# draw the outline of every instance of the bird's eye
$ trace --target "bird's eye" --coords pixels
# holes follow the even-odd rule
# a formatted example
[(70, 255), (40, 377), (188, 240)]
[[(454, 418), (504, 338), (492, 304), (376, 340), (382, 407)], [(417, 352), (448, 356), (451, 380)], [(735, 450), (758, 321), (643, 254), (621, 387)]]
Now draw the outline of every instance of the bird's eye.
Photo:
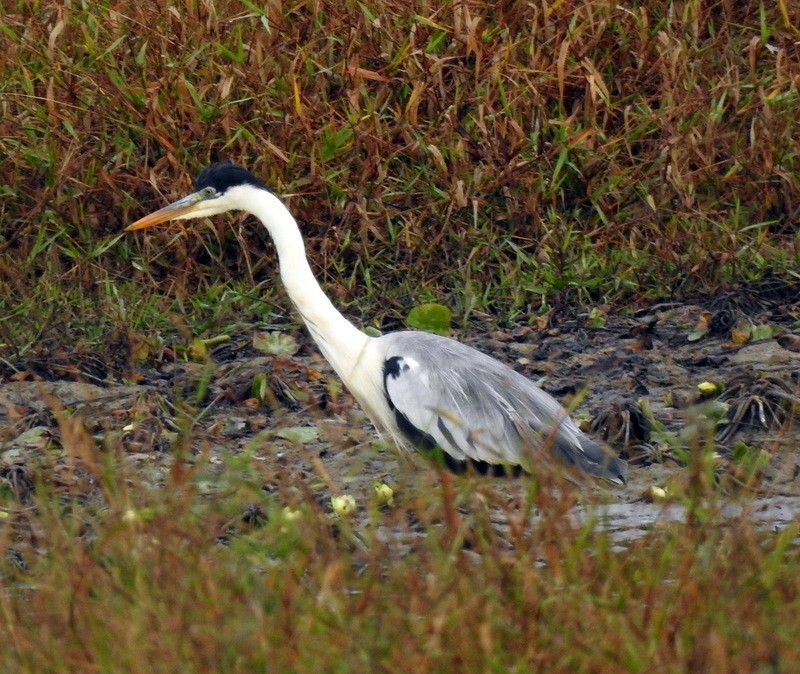
[(216, 192), (214, 188), (209, 186), (209, 187), (204, 188), (202, 191), (202, 195), (205, 197), (210, 197), (215, 196)]

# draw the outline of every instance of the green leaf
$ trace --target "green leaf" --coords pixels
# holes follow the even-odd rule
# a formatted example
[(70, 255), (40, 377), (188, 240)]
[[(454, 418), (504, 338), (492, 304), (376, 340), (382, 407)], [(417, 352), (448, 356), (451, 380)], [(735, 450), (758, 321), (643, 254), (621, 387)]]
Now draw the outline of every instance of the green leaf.
[(299, 346), (294, 338), (290, 334), (280, 331), (274, 331), (270, 332), (256, 332), (253, 336), (253, 347), (258, 350), (273, 355), (292, 355), (298, 351)]
[(251, 396), (260, 402), (264, 402), (265, 398), (266, 398), (269, 387), (268, 381), (266, 373), (261, 372), (254, 376), (251, 386)]
[(773, 337), (774, 333), (772, 326), (767, 324), (768, 325), (762, 325), (754, 326), (751, 331), (751, 339), (755, 341), (757, 340), (770, 339)]
[(589, 326), (595, 328), (600, 328), (605, 326), (606, 322), (606, 316), (604, 312), (596, 307), (592, 307), (589, 312), (587, 321)]
[(425, 49), (426, 53), (433, 54), (442, 53), (446, 46), (448, 36), (446, 32), (437, 30), (431, 36)]
[(688, 341), (693, 342), (698, 341), (704, 337), (708, 333), (708, 329), (697, 329), (690, 333), (687, 338)]
[(758, 473), (762, 470), (769, 464), (770, 458), (769, 453), (762, 449), (752, 447), (743, 442), (737, 442), (733, 450), (733, 459), (747, 470), (754, 474)]
[(276, 432), (276, 436), (299, 444), (307, 444), (316, 441), (319, 437), (319, 429), (314, 426), (298, 426), (281, 429)]
[(414, 307), (409, 313), (406, 320), (407, 325), (414, 328), (438, 334), (446, 334), (450, 329), (452, 318), (452, 312), (445, 306), (435, 303), (426, 303)]

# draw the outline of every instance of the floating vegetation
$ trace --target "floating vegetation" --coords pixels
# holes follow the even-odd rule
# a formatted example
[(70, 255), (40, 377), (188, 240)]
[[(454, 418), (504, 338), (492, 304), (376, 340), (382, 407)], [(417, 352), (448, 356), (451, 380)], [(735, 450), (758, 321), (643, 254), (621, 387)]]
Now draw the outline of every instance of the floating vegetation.
[(727, 385), (719, 400), (728, 404), (726, 418), (717, 434), (718, 440), (724, 443), (730, 441), (737, 432), (748, 430), (768, 430), (780, 428), (787, 419), (796, 414), (800, 400), (789, 384), (778, 377), (751, 373), (746, 373), (734, 377)]
[(644, 411), (639, 401), (633, 401), (618, 397), (611, 401), (606, 408), (592, 419), (589, 426), (589, 430), (613, 446), (628, 448), (634, 445), (649, 442), (652, 429), (652, 420)]

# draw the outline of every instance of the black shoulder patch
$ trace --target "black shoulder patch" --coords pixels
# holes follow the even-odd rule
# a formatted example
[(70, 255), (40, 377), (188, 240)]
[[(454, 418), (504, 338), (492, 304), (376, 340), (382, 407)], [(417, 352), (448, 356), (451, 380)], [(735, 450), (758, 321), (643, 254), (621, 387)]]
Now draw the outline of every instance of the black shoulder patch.
[(402, 356), (394, 356), (389, 358), (383, 363), (384, 383), (389, 376), (396, 379), (402, 370), (407, 369), (407, 365), (404, 365)]
[(202, 170), (198, 175), (195, 184), (195, 191), (199, 191), (207, 187), (213, 187), (220, 195), (232, 187), (249, 184), (264, 190), (268, 190), (265, 184), (244, 168), (228, 161), (223, 161), (211, 165)]
[[(384, 361), (383, 368), (383, 375), (384, 391), (385, 397), (390, 408), (390, 410), (394, 411), (395, 407), (388, 392), (387, 382), (389, 377), (396, 379), (404, 369), (408, 369), (408, 366), (404, 364), (402, 356), (393, 356)], [(410, 423), (406, 418), (406, 423)]]

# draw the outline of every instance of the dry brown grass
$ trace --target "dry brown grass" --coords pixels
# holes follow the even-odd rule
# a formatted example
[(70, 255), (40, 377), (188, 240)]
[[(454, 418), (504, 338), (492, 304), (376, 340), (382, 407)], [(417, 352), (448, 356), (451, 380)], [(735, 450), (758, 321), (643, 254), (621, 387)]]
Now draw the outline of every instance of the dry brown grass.
[[(80, 353), (89, 357), (97, 341), (128, 358), (134, 338), (146, 343), (176, 307), (203, 320), (240, 320), (259, 311), (243, 293), (231, 300), (219, 279), (244, 278), (243, 287), (274, 277), (274, 258), (260, 228), (222, 225), (180, 236), (121, 237), (124, 224), (190, 189), (191, 176), (206, 162), (224, 157), (244, 163), (286, 197), (307, 233), (309, 252), (336, 298), (390, 325), (417, 301), (447, 296), (464, 317), (476, 307), (504, 322), (527, 319), (530, 303), (566, 299), (616, 301), (718, 287), (775, 271), (797, 276), (800, 199), (800, 9), (788, 1), (650, 2), (635, 7), (603, 0), (544, 2), (345, 0), (64, 3), (20, 0), (4, 7), (0, 59), (0, 343), (17, 354), (89, 334)], [(234, 457), (221, 475), (200, 458), (178, 457), (166, 485), (153, 489), (126, 466), (119, 443), (98, 444), (67, 411), (60, 413), (66, 465), (46, 452), (25, 498), (0, 488), (0, 660), (7, 671), (38, 672), (444, 672), (790, 671), (800, 659), (796, 525), (775, 534), (720, 518), (714, 491), (702, 480), (687, 498), (687, 524), (660, 527), (623, 549), (592, 525), (576, 527), (536, 484), (507, 514), (522, 518), (507, 530), (491, 525), (479, 483), (460, 483), (470, 546), (443, 530), (438, 491), (410, 488), (389, 512), (374, 509), (359, 529), (334, 520), (302, 479), (266, 496), (257, 463)], [(240, 516), (254, 502), (267, 517), (256, 523)], [(128, 280), (158, 284), (158, 298)], [(523, 517), (536, 508), (544, 514), (535, 527)], [(283, 507), (300, 510), (301, 519), (288, 523)]]
[[(271, 2), (266, 7), (233, 1), (82, 8), (70, 5), (20, 3), (1, 19), (8, 46), (2, 61), (3, 240), (0, 255), (3, 283), (13, 290), (20, 276), (37, 277), (45, 268), (89, 287), (99, 273), (129, 274), (132, 241), (103, 245), (140, 213), (188, 190), (196, 169), (223, 156), (244, 163), (287, 198), (308, 234), (310, 252), (343, 298), (375, 293), (385, 300), (395, 292), (460, 293), (465, 273), (501, 313), (526, 306), (531, 290), (573, 288), (583, 300), (708, 288), (797, 264), (798, 177), (800, 57), (797, 11), (782, 2), (655, 2), (636, 9), (599, 1), (555, 3), (417, 2)], [(165, 252), (146, 248), (153, 266), (192, 286), (210, 275), (270, 276), (273, 262), (256, 227), (179, 239)]]
[[(282, 480), (268, 496), (260, 485), (274, 479), (274, 467), (247, 457), (229, 457), (222, 474), (201, 457), (177, 462), (163, 488), (154, 489), (126, 466), (121, 448), (107, 440), (101, 451), (75, 417), (62, 417), (62, 442), (73, 469), (42, 465), (35, 491), (6, 513), (0, 532), (0, 632), (5, 644), (0, 660), (9, 672), (256, 672), (419, 672), (466, 671), (517, 672), (702, 672), (791, 671), (800, 654), (797, 638), (800, 592), (796, 524), (777, 534), (756, 530), (747, 512), (738, 523), (722, 517), (708, 478), (698, 461), (695, 485), (686, 502), (691, 514), (684, 523), (664, 524), (620, 547), (593, 522), (578, 526), (568, 514), (575, 502), (537, 484), (521, 485), (516, 499), (499, 499), (492, 484), (473, 480), (459, 480), (457, 498), (466, 519), (454, 536), (447, 528), (439, 492), (427, 475), (398, 473), (401, 489), (391, 509), (360, 504), (369, 514), (353, 520), (335, 519), (307, 482)], [(82, 473), (78, 457), (86, 458), (94, 469)], [(491, 523), (500, 509), (508, 525)], [(298, 514), (289, 520), (285, 507)]]

